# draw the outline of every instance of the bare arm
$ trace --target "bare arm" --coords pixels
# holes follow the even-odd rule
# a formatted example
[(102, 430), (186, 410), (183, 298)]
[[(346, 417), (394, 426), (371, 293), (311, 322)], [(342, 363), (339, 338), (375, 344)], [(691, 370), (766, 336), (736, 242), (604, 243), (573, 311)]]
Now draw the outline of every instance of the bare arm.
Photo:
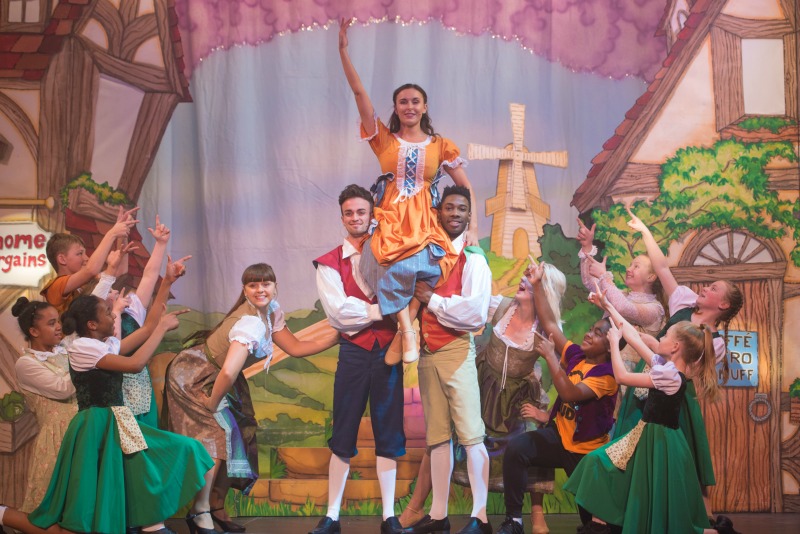
[(676, 279), (670, 271), (666, 257), (661, 250), (649, 229), (629, 208), (628, 211), (631, 218), (627, 225), (634, 230), (640, 232), (649, 258), (651, 262), (653, 271), (658, 277), (667, 296), (671, 296), (674, 291), (678, 286)]
[(67, 295), (85, 284), (100, 273), (108, 255), (114, 243), (117, 238), (127, 236), (130, 230), (138, 221), (133, 218), (133, 213), (140, 208), (138, 207), (128, 211), (124, 211), (120, 207), (120, 214), (118, 217), (118, 222), (107, 232), (85, 265), (77, 272), (70, 275), (65, 285), (63, 294)]
[(376, 133), (374, 115), (375, 117), (374, 108), (368, 95), (365, 90), (358, 74), (350, 59), (348, 51), (348, 44), (347, 29), (352, 23), (352, 19), (342, 19), (340, 22), (339, 39), (339, 51), (344, 73), (353, 92), (363, 128), (369, 137)]
[(537, 350), (545, 359), (550, 371), (553, 384), (560, 398), (566, 402), (578, 402), (587, 400), (597, 398), (596, 393), (583, 383), (574, 384), (569, 379), (564, 368), (560, 364), (559, 359), (554, 350), (554, 337), (551, 333), (548, 340), (542, 336), (537, 334), (540, 338), (540, 343)]
[(608, 333), (608, 337), (611, 350), (611, 358), (614, 377), (618, 384), (634, 387), (653, 388), (652, 378), (646, 373), (630, 373), (625, 366), (620, 353), (619, 344), (622, 334), (613, 322), (612, 323)]
[(211, 394), (206, 402), (206, 406), (210, 411), (215, 412), (224, 396), (229, 392), (242, 369), (249, 353), (248, 346), (237, 341), (233, 341), (230, 345), (222, 368), (214, 383)]
[(596, 291), (590, 295), (590, 301), (602, 309), (608, 312), (611, 320), (612, 328), (618, 329), (628, 344), (632, 346), (641, 357), (650, 365), (652, 360), (653, 352), (643, 339), (635, 327), (626, 320), (612, 304), (605, 299), (605, 293), (600, 291), (598, 286)]
[(156, 241), (148, 261), (144, 269), (140, 283), (135, 292), (145, 308), (148, 307), (152, 298), (155, 286), (158, 279), (162, 262), (165, 255), (166, 249), (170, 236), (170, 230), (164, 225), (160, 223), (160, 217), (156, 215), (155, 227), (148, 230)]
[(527, 269), (525, 272), (526, 277), (533, 287), (535, 311), (540, 325), (546, 334), (552, 337), (556, 349), (558, 353), (562, 352), (568, 340), (560, 329), (557, 321), (550, 307), (542, 284), (543, 268), (543, 264), (541, 263), (531, 268)]
[(138, 373), (146, 366), (167, 331), (177, 328), (179, 323), (177, 316), (189, 310), (183, 310), (178, 312), (174, 312), (163, 316), (151, 335), (147, 339), (132, 356), (128, 357), (115, 354), (108, 354), (104, 356), (97, 362), (96, 367), (101, 369), (120, 372), (131, 373)]
[(317, 354), (335, 345), (339, 339), (339, 332), (326, 323), (322, 333), (312, 340), (299, 340), (295, 336), (288, 328), (284, 328), (272, 334), (272, 338), (276, 345), (292, 357), (304, 357)]

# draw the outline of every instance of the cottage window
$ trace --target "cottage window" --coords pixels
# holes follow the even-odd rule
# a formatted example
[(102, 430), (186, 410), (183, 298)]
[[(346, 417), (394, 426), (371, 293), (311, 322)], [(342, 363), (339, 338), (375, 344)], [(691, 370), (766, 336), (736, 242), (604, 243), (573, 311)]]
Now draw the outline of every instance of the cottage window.
[(52, 0), (5, 0), (2, 5), (2, 31), (41, 31), (44, 27), (45, 19), (49, 16)]
[(746, 115), (785, 115), (786, 111), (785, 98), (784, 60), (784, 44), (782, 39), (741, 39), (742, 55), (744, 110)]

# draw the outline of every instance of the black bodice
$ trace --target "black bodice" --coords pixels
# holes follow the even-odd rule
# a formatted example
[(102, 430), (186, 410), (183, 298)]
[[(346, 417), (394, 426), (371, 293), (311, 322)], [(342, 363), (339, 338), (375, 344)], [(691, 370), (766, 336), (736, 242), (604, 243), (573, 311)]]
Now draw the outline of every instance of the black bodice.
[(679, 416), (682, 402), (684, 398), (687, 385), (686, 379), (683, 373), (679, 373), (681, 378), (681, 385), (678, 391), (674, 395), (669, 395), (662, 391), (655, 389), (650, 389), (643, 410), (642, 420), (648, 423), (659, 424), (676, 430), (679, 426)]
[(105, 370), (96, 368), (85, 372), (76, 372), (70, 366), (70, 374), (76, 393), (79, 410), (83, 410), (93, 407), (99, 407), (124, 406), (122, 389), (123, 373)]

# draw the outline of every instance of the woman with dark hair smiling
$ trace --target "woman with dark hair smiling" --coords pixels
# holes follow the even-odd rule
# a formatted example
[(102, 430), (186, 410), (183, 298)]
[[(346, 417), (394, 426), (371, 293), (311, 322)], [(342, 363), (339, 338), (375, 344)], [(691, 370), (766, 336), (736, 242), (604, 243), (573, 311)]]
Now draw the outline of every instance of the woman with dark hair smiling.
[[(402, 345), (402, 360), (407, 363), (415, 361), (419, 355), (416, 337), (412, 325), (419, 303), (412, 300), (415, 283), (420, 280), (436, 287), (446, 279), (456, 264), (458, 256), (443, 228), (439, 223), (435, 209), (439, 205), (438, 182), (445, 172), (449, 174), (455, 184), (469, 188), (472, 205), (476, 205), (476, 198), (464, 169), (466, 163), (455, 144), (434, 131), (428, 112), (427, 93), (416, 84), (407, 83), (397, 88), (393, 95), (393, 108), (388, 127), (378, 118), (371, 101), (349, 57), (347, 30), (353, 20), (342, 19), (339, 34), (339, 50), (344, 73), (353, 92), (361, 121), (360, 131), (361, 139), (368, 142), (379, 161), (383, 175), (372, 191), (376, 194), (374, 217), (379, 222), (372, 235), (370, 246), (365, 246), (361, 269), (367, 282), (375, 290), (383, 316), (396, 314)], [(472, 214), (465, 245), (478, 245), (476, 209)], [(400, 354), (394, 347), (387, 352), (386, 361), (390, 366), (398, 362)]]
[(331, 328), (313, 341), (299, 341), (286, 326), (283, 313), (277, 301), (277, 283), (273, 268), (263, 262), (247, 267), (241, 276), (242, 289), (236, 302), (221, 323), (207, 336), (196, 336), (198, 344), (179, 353), (168, 367), (165, 392), (168, 408), (169, 430), (200, 440), (215, 463), (206, 475), (205, 482), (186, 520), (191, 533), (214, 533), (212, 519), (228, 532), (242, 532), (245, 528), (229, 520), (224, 511), (224, 501), (230, 486), (248, 493), (258, 476), (257, 423), (247, 381), (242, 372), (248, 358), (263, 359), (265, 369), (272, 359), (273, 342), (291, 356), (302, 357), (318, 353), (333, 346), (338, 340), (340, 334)]

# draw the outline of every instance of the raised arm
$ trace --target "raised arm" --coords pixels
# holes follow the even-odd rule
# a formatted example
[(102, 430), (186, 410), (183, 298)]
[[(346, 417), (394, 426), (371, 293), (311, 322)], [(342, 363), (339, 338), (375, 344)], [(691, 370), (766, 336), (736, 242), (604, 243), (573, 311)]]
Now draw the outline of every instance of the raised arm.
[(604, 292), (597, 286), (596, 291), (590, 294), (589, 300), (608, 313), (611, 320), (612, 327), (617, 328), (628, 344), (632, 346), (641, 357), (645, 360), (648, 365), (651, 365), (653, 353), (649, 346), (645, 343), (640, 334), (632, 324), (626, 320), (612, 304), (607, 300)]
[(136, 207), (131, 210), (125, 211), (121, 208), (118, 217), (117, 223), (107, 232), (90, 257), (85, 265), (77, 272), (70, 275), (64, 287), (63, 294), (66, 295), (74, 291), (88, 282), (100, 273), (108, 255), (114, 243), (117, 238), (127, 236), (130, 230), (138, 221), (134, 219), (133, 214), (140, 208)]
[(97, 362), (96, 366), (101, 369), (127, 373), (138, 373), (145, 367), (151, 358), (167, 331), (177, 328), (179, 325), (178, 315), (188, 312), (190, 310), (181, 310), (162, 316), (158, 324), (152, 333), (133, 355), (129, 357), (123, 356), (116, 354), (108, 354), (103, 357)]
[(629, 372), (625, 366), (620, 353), (619, 342), (623, 335), (612, 320), (611, 326), (607, 334), (609, 341), (612, 365), (614, 373), (614, 377), (617, 383), (631, 387), (654, 388), (651, 376), (646, 373), (635, 373)]
[(368, 136), (373, 136), (376, 132), (374, 108), (357, 72), (350, 59), (348, 51), (348, 39), (347, 32), (348, 28), (352, 23), (353, 19), (341, 19), (338, 39), (340, 56), (344, 73), (353, 92), (363, 127)]
[(581, 277), (583, 284), (587, 290), (592, 291), (596, 280), (589, 272), (590, 263), (597, 251), (593, 244), (596, 226), (594, 223), (591, 228), (587, 228), (581, 219), (578, 217), (579, 230), (576, 238), (581, 246), (579, 253)]
[(628, 212), (631, 218), (627, 225), (634, 230), (640, 232), (652, 265), (653, 272), (657, 275), (667, 296), (671, 296), (674, 291), (678, 286), (676, 279), (670, 271), (666, 257), (661, 250), (652, 234), (647, 226), (628, 208)]
[(540, 326), (548, 336), (552, 336), (552, 338), (558, 353), (562, 353), (565, 346), (568, 340), (560, 329), (557, 321), (549, 305), (544, 288), (542, 284), (542, 278), (544, 274), (543, 262), (538, 264), (525, 270), (525, 275), (533, 288), (535, 311)]
[(191, 258), (191, 256), (187, 256), (174, 263), (169, 255), (166, 272), (155, 298), (146, 317), (144, 324), (138, 329), (123, 339), (121, 341), (120, 354), (130, 354), (142, 345), (151, 334), (159, 322), (166, 309), (166, 304), (168, 300), (171, 286), (177, 279), (185, 274), (186, 269), (184, 262)]
[(586, 385), (582, 383), (575, 384), (570, 381), (555, 352), (554, 336), (550, 333), (549, 338), (545, 338), (539, 334), (535, 333), (539, 338), (539, 343), (536, 350), (544, 357), (550, 371), (553, 384), (560, 398), (566, 402), (578, 402), (588, 400), (597, 397), (596, 393)]
[(145, 308), (149, 306), (159, 274), (170, 236), (170, 232), (169, 228), (160, 223), (160, 219), (157, 214), (154, 228), (147, 228), (156, 241), (147, 263), (143, 271), (142, 277), (136, 292), (137, 296)]

